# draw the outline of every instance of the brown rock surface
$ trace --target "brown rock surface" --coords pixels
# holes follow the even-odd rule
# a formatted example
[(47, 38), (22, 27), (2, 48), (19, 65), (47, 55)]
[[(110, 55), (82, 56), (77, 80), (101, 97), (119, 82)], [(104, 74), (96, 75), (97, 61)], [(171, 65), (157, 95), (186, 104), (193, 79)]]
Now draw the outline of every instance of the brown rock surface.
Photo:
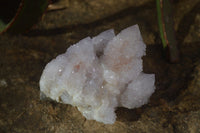
[[(176, 0), (175, 7), (177, 31), (177, 35), (181, 57), (180, 63), (174, 64), (170, 64), (164, 59), (161, 46), (158, 41), (158, 33), (155, 1), (149, 0), (137, 0), (133, 1), (119, 0), (100, 0), (86, 1), (76, 0), (73, 1), (67, 0), (67, 8), (62, 10), (47, 12), (41, 22), (27, 34), (14, 36), (8, 35), (0, 35), (0, 133), (13, 132), (22, 133), (26, 132), (35, 133), (53, 132), (60, 133), (129, 133), (135, 132), (140, 133), (200, 133), (200, 55), (199, 27), (200, 23), (199, 18), (199, 12), (200, 2), (195, 0), (195, 5), (191, 2)], [(147, 73), (156, 73), (156, 92), (152, 95), (148, 104), (140, 108), (131, 110), (123, 108), (118, 108), (116, 112), (118, 117), (116, 123), (112, 125), (106, 125), (94, 121), (86, 120), (75, 107), (68, 105), (61, 104), (51, 101), (40, 101), (39, 96), (39, 87), (38, 83), (42, 72), (47, 62), (59, 54), (63, 53), (70, 45), (89, 35), (93, 36), (109, 28), (113, 28), (118, 32), (126, 27), (136, 24), (139, 24), (144, 40), (147, 44), (147, 56), (144, 57), (144, 71)], [(181, 12), (185, 6), (188, 12)], [(178, 5), (182, 5), (180, 9)]]

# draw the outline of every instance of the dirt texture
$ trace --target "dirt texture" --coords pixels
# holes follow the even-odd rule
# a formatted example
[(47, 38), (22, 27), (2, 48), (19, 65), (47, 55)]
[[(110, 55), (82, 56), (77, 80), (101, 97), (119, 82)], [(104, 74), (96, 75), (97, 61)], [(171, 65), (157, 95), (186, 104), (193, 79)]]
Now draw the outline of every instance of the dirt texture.
[[(176, 34), (180, 55), (180, 61), (175, 64), (169, 63), (165, 58), (159, 35), (156, 12), (156, 6), (155, 1), (151, 0), (59, 0), (67, 8), (59, 10), (47, 11), (40, 22), (28, 32), (22, 35), (0, 35), (0, 132), (3, 133), (200, 133), (200, 0), (174, 0), (174, 10)], [(139, 108), (135, 109), (117, 108), (117, 121), (112, 125), (107, 125), (91, 120), (86, 120), (76, 108), (69, 105), (61, 104), (51, 101), (41, 101), (40, 96), (39, 83), (40, 77), (44, 68), (47, 63), (58, 55), (66, 51), (69, 46), (88, 36), (94, 36), (103, 31), (111, 28), (115, 29), (116, 33), (129, 26), (138, 24), (147, 47), (147, 53), (144, 59), (143, 67), (145, 73), (155, 73), (156, 77), (156, 91), (151, 97), (149, 103)]]

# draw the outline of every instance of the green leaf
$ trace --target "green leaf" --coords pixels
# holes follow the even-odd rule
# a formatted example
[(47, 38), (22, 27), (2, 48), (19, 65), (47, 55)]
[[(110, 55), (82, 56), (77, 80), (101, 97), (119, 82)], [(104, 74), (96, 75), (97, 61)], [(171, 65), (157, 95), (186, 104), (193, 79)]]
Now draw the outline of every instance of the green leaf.
[(178, 61), (179, 59), (179, 52), (177, 47), (177, 43), (175, 35), (174, 24), (172, 8), (171, 0), (156, 0), (157, 9), (158, 21), (159, 25), (160, 35), (162, 42), (163, 47), (166, 52), (166, 54), (170, 62), (174, 63)]

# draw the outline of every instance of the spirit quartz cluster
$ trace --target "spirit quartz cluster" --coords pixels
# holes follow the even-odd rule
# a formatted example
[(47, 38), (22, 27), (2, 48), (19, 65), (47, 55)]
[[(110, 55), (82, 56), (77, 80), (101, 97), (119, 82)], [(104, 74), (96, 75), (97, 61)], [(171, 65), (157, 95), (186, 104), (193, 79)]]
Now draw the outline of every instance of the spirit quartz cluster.
[(66, 104), (70, 104), (77, 107), (84, 117), (85, 117), (89, 120), (94, 120), (108, 124), (113, 124), (116, 120), (115, 108), (120, 107), (124, 107), (130, 109), (139, 107), (147, 103), (152, 93), (154, 92), (155, 88), (154, 84), (155, 80), (154, 74), (147, 74), (143, 73), (142, 58), (145, 54), (146, 45), (144, 44), (138, 25), (135, 25), (122, 30), (119, 34), (115, 35), (114, 30), (107, 30), (92, 38), (88, 37), (69, 47), (65, 53), (58, 56), (46, 65), (40, 80), (40, 88), (41, 94), (58, 102)]

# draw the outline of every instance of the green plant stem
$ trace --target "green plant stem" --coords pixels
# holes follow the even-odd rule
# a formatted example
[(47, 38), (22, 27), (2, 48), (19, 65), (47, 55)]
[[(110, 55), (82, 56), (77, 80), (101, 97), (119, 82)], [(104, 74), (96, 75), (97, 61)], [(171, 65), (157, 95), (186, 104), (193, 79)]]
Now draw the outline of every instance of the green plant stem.
[(160, 34), (162, 42), (163, 47), (170, 62), (174, 63), (178, 61), (179, 59), (179, 53), (177, 47), (177, 42), (175, 37), (174, 24), (173, 19), (172, 8), (171, 1), (169, 0), (156, 0), (157, 10), (158, 19)]

